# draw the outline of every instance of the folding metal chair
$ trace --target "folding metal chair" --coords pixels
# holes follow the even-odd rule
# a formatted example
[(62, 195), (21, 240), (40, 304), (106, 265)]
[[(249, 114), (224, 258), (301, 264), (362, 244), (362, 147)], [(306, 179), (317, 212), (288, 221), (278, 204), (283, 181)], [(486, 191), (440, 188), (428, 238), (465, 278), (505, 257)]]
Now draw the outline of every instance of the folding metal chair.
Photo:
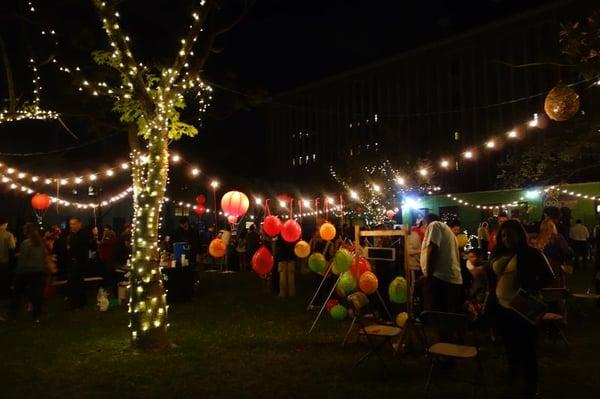
[(485, 396), (487, 393), (487, 387), (482, 363), (480, 357), (479, 347), (477, 345), (473, 346), (456, 343), (457, 341), (465, 338), (469, 323), (467, 317), (463, 314), (450, 313), (430, 311), (425, 311), (418, 317), (424, 327), (434, 329), (439, 334), (440, 338), (437, 342), (431, 345), (428, 344), (427, 353), (430, 360), (430, 368), (425, 388), (425, 396), (427, 396), (433, 376), (440, 363), (440, 359), (463, 360), (473, 359), (476, 364), (474, 380), (468, 382), (472, 383), (474, 387), (479, 386), (483, 388)]
[(553, 337), (555, 342), (558, 335), (568, 347), (569, 342), (566, 336), (565, 331), (567, 323), (567, 301), (570, 295), (569, 291), (565, 288), (547, 288), (542, 290), (542, 299), (547, 304), (550, 311), (545, 313), (541, 321), (541, 325), (545, 330), (549, 336)]
[(371, 349), (357, 361), (355, 366), (364, 361), (374, 354), (379, 358), (386, 372), (388, 371), (386, 364), (380, 352), (383, 347), (387, 345), (395, 352), (392, 342), (392, 339), (399, 336), (403, 332), (401, 328), (395, 326), (383, 324), (372, 324), (373, 318), (366, 313), (366, 309), (369, 304), (369, 300), (365, 294), (361, 292), (357, 292), (348, 296), (351, 309), (354, 315), (353, 324), (358, 324), (358, 334), (365, 337)]

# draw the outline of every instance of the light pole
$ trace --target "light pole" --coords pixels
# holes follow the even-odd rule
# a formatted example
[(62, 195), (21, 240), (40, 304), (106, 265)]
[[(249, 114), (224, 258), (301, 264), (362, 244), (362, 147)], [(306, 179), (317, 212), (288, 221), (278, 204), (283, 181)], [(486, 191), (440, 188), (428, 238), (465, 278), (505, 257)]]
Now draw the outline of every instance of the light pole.
[(216, 191), (219, 186), (219, 182), (215, 180), (213, 180), (210, 184), (213, 190), (214, 213), (215, 215), (215, 231), (218, 232), (218, 212), (216, 195)]

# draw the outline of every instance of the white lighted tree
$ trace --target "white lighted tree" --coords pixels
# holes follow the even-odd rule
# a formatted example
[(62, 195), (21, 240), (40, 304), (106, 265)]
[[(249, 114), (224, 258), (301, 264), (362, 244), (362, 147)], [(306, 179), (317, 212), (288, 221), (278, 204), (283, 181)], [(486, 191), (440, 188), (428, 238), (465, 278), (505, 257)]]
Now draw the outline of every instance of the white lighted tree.
[[(120, 114), (121, 121), (130, 125), (131, 164), (134, 206), (129, 307), (132, 346), (145, 350), (158, 350), (168, 347), (168, 308), (165, 291), (158, 261), (159, 254), (157, 244), (161, 206), (164, 200), (169, 169), (169, 143), (184, 136), (194, 137), (198, 132), (194, 126), (180, 120), (180, 111), (186, 107), (185, 96), (191, 94), (196, 96), (202, 109), (206, 107), (210, 98), (211, 88), (202, 82), (203, 67), (214, 46), (216, 38), (227, 31), (239, 21), (239, 16), (226, 22), (222, 4), (216, 0), (203, 0), (198, 3), (186, 36), (181, 41), (173, 62), (169, 66), (145, 65), (138, 61), (130, 45), (130, 40), (121, 25), (117, 0), (93, 0), (98, 12), (111, 47), (110, 51), (98, 51), (93, 54), (96, 62), (118, 72), (118, 82), (114, 84), (81, 80), (82, 88), (87, 88), (95, 95), (108, 95), (114, 98), (114, 110)], [(244, 12), (249, 5), (245, 3)]]

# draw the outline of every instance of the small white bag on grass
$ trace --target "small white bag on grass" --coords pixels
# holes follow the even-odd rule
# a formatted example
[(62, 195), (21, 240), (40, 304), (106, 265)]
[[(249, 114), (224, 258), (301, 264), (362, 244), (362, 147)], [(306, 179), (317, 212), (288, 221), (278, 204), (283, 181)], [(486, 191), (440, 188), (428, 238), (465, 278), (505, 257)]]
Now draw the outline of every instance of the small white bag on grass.
[(107, 311), (109, 306), (108, 294), (109, 293), (102, 288), (99, 288), (97, 296), (97, 305), (100, 311)]

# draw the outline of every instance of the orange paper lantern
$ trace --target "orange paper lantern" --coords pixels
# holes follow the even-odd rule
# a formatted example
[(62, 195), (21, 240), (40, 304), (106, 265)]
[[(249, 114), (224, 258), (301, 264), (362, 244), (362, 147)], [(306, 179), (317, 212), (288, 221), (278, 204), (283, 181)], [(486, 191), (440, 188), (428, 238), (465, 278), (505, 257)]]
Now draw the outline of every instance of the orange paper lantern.
[(323, 240), (329, 241), (335, 238), (336, 232), (335, 226), (329, 222), (325, 222), (320, 228), (319, 233), (320, 231), (320, 235)]
[(368, 295), (373, 294), (377, 290), (378, 286), (378, 280), (375, 274), (369, 271), (367, 271), (360, 276), (359, 283), (359, 287), (361, 291)]
[(238, 217), (243, 216), (247, 212), (249, 205), (249, 200), (247, 196), (243, 193), (238, 191), (230, 191), (225, 194), (222, 198), (221, 202), (221, 206), (224, 212), (224, 213)]
[(41, 193), (37, 193), (32, 197), (31, 201), (32, 207), (37, 210), (41, 211), (46, 209), (50, 206), (51, 202), (51, 200), (49, 196), (45, 194)]
[(217, 239), (213, 239), (209, 245), (209, 253), (212, 257), (216, 258), (220, 258), (225, 256), (226, 252), (226, 246), (223, 240), (222, 239), (216, 238)]

